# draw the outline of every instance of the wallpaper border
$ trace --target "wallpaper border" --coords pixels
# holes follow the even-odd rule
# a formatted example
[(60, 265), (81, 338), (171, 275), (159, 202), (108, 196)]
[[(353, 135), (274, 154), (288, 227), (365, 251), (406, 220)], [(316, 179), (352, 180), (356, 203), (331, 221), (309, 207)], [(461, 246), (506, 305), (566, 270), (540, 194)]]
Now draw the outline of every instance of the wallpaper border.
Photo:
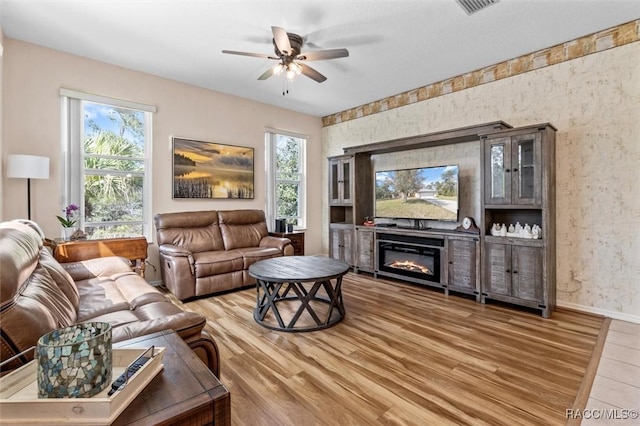
[(640, 19), (576, 39), (493, 65), (461, 75), (353, 108), (326, 116), (322, 118), (323, 127), (330, 126), (433, 98), (517, 75), (563, 62), (579, 58), (640, 40)]

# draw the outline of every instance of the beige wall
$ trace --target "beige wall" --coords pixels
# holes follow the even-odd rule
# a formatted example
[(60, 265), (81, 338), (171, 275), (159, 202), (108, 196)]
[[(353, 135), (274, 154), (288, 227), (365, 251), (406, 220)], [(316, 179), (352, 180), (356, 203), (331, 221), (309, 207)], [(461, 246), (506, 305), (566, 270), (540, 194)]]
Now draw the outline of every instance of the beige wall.
[(549, 121), (557, 127), (557, 282), (558, 304), (640, 322), (640, 187), (640, 41), (515, 76), (323, 128), (324, 156), (341, 154), (343, 147), (399, 138), (488, 122), (502, 120), (516, 127)]
[[(4, 35), (2, 30), (0, 26), (0, 200), (3, 200), (4, 164), (3, 158), (4, 160), (3, 127), (3, 111), (4, 107), (3, 88), (3, 75), (4, 53)], [(4, 220), (3, 219), (3, 209), (0, 205), (0, 221)]]
[[(164, 212), (219, 209), (265, 208), (264, 163), (264, 135), (265, 127), (287, 130), (309, 135), (308, 158), (318, 158), (321, 154), (321, 119), (126, 69), (6, 38), (4, 61), (4, 137), (3, 158), (12, 153), (45, 155), (51, 159), (51, 176), (49, 180), (32, 181), (32, 218), (40, 224), (48, 235), (55, 237), (60, 236), (60, 228), (55, 216), (61, 208), (61, 189), (60, 160), (61, 148), (60, 125), (60, 87), (153, 105), (158, 108), (153, 120), (153, 213)], [(255, 200), (171, 200), (172, 166), (171, 135), (199, 140), (255, 147)], [(311, 163), (308, 172), (308, 196), (307, 207), (309, 227), (306, 234), (306, 249), (309, 254), (321, 253), (321, 197), (312, 195), (321, 193), (321, 170)], [(16, 179), (5, 179), (2, 210), (5, 220), (26, 216), (26, 182)], [(151, 245), (149, 261), (157, 267), (157, 248)], [(149, 280), (159, 279), (159, 275), (147, 267)]]

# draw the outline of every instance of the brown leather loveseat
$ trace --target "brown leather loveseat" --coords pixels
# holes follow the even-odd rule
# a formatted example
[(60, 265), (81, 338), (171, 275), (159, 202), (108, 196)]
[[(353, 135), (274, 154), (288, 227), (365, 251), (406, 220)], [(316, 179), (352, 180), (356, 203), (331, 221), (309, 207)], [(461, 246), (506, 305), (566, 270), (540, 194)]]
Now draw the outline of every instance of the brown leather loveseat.
[[(134, 272), (127, 261), (119, 257), (106, 257), (61, 264), (54, 259), (48, 248), (44, 246), (44, 235), (38, 225), (31, 221), (18, 220), (0, 223), (0, 360), (4, 361), (35, 345), (39, 337), (55, 329), (89, 321), (106, 322), (112, 324), (112, 342), (117, 342), (160, 331), (173, 329), (205, 363), (214, 374), (219, 377), (219, 354), (215, 342), (204, 329), (207, 319), (198, 314), (184, 311), (172, 303), (159, 291)], [(33, 358), (33, 350), (2, 367), (2, 373), (19, 367)]]
[(259, 260), (286, 255), (293, 255), (294, 249), (289, 239), (269, 236), (264, 212), (260, 210), (230, 210), (226, 211), (202, 211), (158, 214), (154, 217), (156, 229), (162, 279), (165, 285), (178, 299), (183, 300), (196, 296), (206, 295), (239, 288), (255, 284), (255, 279), (248, 274), (248, 267)]

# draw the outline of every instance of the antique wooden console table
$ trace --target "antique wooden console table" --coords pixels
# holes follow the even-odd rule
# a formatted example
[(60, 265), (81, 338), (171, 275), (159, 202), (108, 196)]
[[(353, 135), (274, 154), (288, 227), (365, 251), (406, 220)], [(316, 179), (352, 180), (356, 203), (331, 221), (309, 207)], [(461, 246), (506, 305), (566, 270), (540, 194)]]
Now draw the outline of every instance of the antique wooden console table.
[(111, 256), (118, 256), (123, 257), (129, 260), (136, 271), (143, 277), (145, 273), (148, 243), (145, 237), (142, 236), (138, 237), (77, 240), (66, 241), (62, 240), (53, 240), (53, 246), (54, 256), (57, 261), (63, 263), (80, 261), (95, 258)]
[(258, 324), (271, 329), (292, 332), (319, 330), (333, 326), (343, 319), (345, 312), (341, 289), (342, 279), (349, 269), (349, 264), (330, 258), (313, 256), (285, 256), (259, 261), (249, 267), (249, 274), (257, 279), (257, 303), (254, 313), (254, 318)]

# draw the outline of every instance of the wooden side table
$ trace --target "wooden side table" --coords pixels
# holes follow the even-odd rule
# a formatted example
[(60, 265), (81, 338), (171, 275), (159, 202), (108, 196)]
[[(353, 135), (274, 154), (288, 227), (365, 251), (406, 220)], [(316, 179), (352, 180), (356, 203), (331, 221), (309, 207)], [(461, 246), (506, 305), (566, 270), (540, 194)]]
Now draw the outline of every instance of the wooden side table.
[(151, 381), (114, 422), (113, 425), (202, 425), (227, 426), (231, 424), (231, 416), (230, 393), (181, 338), (172, 329), (113, 344), (115, 348), (148, 348), (153, 345), (166, 348), (163, 359), (164, 369)]
[(281, 233), (277, 232), (270, 232), (269, 235), (272, 236), (290, 239), (294, 248), (294, 255), (299, 256), (304, 256), (304, 231), (294, 231), (292, 232)]
[(58, 262), (63, 263), (79, 261), (102, 257), (113, 256), (118, 256), (123, 257), (129, 260), (136, 271), (144, 278), (146, 263), (148, 243), (145, 237), (139, 237), (86, 240), (73, 240), (69, 241), (59, 240), (54, 240), (54, 247), (53, 251), (54, 257)]

